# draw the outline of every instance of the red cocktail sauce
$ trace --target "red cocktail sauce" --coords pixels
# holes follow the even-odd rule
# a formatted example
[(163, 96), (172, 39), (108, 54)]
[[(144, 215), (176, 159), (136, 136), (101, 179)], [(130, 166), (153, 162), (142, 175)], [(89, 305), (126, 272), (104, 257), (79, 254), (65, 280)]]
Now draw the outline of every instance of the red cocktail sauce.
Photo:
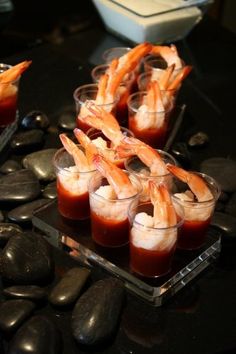
[(0, 99), (0, 126), (6, 126), (14, 122), (16, 118), (17, 100), (17, 92), (11, 96), (9, 96), (4, 99)]
[(88, 191), (80, 195), (75, 195), (71, 193), (63, 187), (63, 186), (58, 179), (57, 181), (57, 185), (58, 203), (58, 209), (61, 215), (62, 215), (67, 218), (75, 220), (81, 220), (89, 218), (90, 214), (89, 197)]
[(156, 277), (161, 276), (166, 274), (170, 271), (172, 259), (177, 245), (168, 250), (149, 250), (134, 246), (130, 241), (130, 266), (132, 271), (146, 277)]
[(102, 216), (98, 215), (91, 210), (91, 216), (92, 236), (93, 240), (98, 244), (105, 247), (117, 247), (122, 246), (128, 243), (129, 233), (129, 223), (128, 219), (121, 221), (113, 219), (108, 219)]
[(189, 250), (193, 250), (201, 247), (204, 243), (206, 239), (207, 230), (208, 230), (210, 222), (210, 218), (204, 221), (191, 221), (185, 220), (180, 230), (178, 237), (177, 247), (181, 249)]
[(134, 117), (130, 117), (129, 120), (129, 129), (134, 133), (135, 137), (141, 140), (154, 148), (161, 149), (164, 147), (167, 139), (168, 127), (167, 122), (164, 122), (163, 126), (160, 128), (140, 129), (138, 128)]

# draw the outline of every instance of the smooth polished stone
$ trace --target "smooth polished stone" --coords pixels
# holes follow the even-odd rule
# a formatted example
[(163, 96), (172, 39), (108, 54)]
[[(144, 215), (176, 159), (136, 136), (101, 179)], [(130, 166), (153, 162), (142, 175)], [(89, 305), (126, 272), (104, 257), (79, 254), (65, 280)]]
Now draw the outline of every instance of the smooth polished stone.
[(22, 323), (33, 311), (35, 307), (34, 303), (28, 300), (23, 300), (19, 299), (17, 300), (8, 300), (4, 302), (0, 305), (0, 330), (4, 331), (5, 332), (11, 332), (16, 330)]
[(42, 147), (44, 142), (44, 133), (42, 130), (36, 129), (32, 129), (32, 130), (21, 132), (14, 135), (10, 143), (10, 147), (14, 150), (15, 153), (26, 153), (37, 150), (38, 149)]
[(5, 218), (4, 215), (0, 209), (0, 222), (3, 222)]
[(23, 324), (16, 333), (11, 342), (10, 342), (8, 354), (30, 354), (28, 353), (37, 354), (58, 354), (62, 352), (61, 344), (61, 336), (57, 328), (52, 320), (44, 316), (37, 315), (33, 317)]
[(223, 231), (225, 236), (229, 239), (236, 240), (236, 219), (234, 216), (227, 214), (219, 212), (215, 212), (212, 218), (211, 224), (216, 227)]
[(226, 213), (231, 215), (235, 217), (236, 217), (236, 192), (232, 194), (225, 207), (225, 211)]
[(4, 174), (8, 174), (14, 172), (15, 172), (22, 169), (22, 167), (20, 163), (14, 160), (7, 160), (1, 165), (0, 169), (0, 173)]
[(208, 135), (206, 133), (202, 132), (197, 132), (197, 133), (191, 136), (188, 141), (188, 145), (193, 148), (197, 148), (205, 146), (208, 143), (209, 139)]
[(45, 188), (42, 193), (42, 196), (45, 198), (51, 199), (55, 199), (57, 196), (57, 190), (56, 181), (49, 183)]
[(187, 145), (183, 142), (176, 142), (171, 149), (170, 154), (173, 155), (174, 159), (175, 157), (179, 163), (184, 166), (188, 166), (189, 165), (191, 160), (189, 151), (188, 150)]
[(112, 278), (106, 278), (108, 279), (96, 281), (78, 300), (72, 313), (72, 332), (74, 337), (80, 344), (89, 345), (94, 345), (105, 341), (109, 339), (113, 336), (118, 324), (124, 298), (124, 288), (122, 283), (118, 279)]
[(14, 286), (8, 287), (3, 289), (3, 293), (6, 297), (13, 298), (27, 299), (36, 301), (44, 299), (47, 295), (47, 291), (43, 288), (38, 286), (32, 285), (17, 285), (19, 286)]
[(11, 210), (7, 215), (9, 220), (18, 223), (27, 223), (31, 222), (33, 215), (34, 210), (47, 204), (50, 201), (47, 199), (38, 199), (33, 201), (19, 206)]
[(17, 204), (25, 202), (31, 201), (37, 198), (41, 192), (39, 182), (37, 178), (31, 170), (25, 169), (17, 171), (4, 176), (0, 177), (0, 202), (5, 202)]
[(221, 188), (224, 192), (232, 192), (236, 191), (236, 161), (234, 160), (221, 157), (217, 157), (213, 158), (210, 158), (202, 162), (200, 167), (200, 171), (212, 177), (217, 181)]
[(23, 230), (19, 225), (11, 223), (0, 223), (0, 247), (4, 247), (8, 241), (12, 236), (16, 234), (24, 232), (23, 231)]
[(29, 231), (12, 236), (3, 250), (0, 256), (0, 272), (3, 278), (4, 279), (18, 285), (28, 284), (29, 285), (45, 282), (50, 279), (54, 271), (54, 264), (51, 247), (45, 239), (40, 235)]
[(50, 293), (48, 298), (49, 302), (55, 306), (66, 306), (70, 305), (75, 302), (77, 298), (78, 298), (85, 283), (90, 274), (90, 270), (86, 268), (78, 267), (77, 268), (73, 268), (69, 270), (55, 286)]
[(58, 121), (58, 126), (63, 129), (66, 130), (74, 130), (75, 127), (76, 129), (76, 115), (75, 110), (67, 108), (69, 109), (65, 109), (59, 116)]
[(40, 151), (34, 152), (26, 156), (23, 160), (23, 166), (26, 168), (31, 169), (38, 178), (40, 181), (49, 182), (55, 180), (56, 177), (55, 174), (53, 163), (52, 161), (57, 149), (49, 148), (51, 149), (45, 149)]
[(40, 111), (36, 110), (29, 112), (22, 120), (21, 122), (21, 126), (26, 129), (37, 129), (37, 128), (45, 130), (49, 127), (50, 123), (49, 119), (46, 114)]

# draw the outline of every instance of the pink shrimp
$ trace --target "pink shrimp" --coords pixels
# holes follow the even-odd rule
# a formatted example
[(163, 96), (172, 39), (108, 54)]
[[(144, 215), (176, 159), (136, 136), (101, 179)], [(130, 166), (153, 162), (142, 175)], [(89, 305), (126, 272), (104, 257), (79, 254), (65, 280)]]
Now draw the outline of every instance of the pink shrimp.
[(95, 165), (97, 169), (108, 181), (108, 182), (114, 190), (116, 194), (118, 199), (122, 199), (127, 198), (134, 196), (137, 192), (135, 188), (132, 184), (127, 174), (113, 163), (107, 160), (102, 156), (98, 154), (96, 155), (95, 155), (93, 160)]
[(189, 187), (192, 192), (196, 197), (199, 202), (209, 201), (213, 199), (213, 196), (210, 190), (202, 178), (193, 172), (189, 172), (179, 167), (169, 164), (167, 164), (167, 168), (169, 172), (170, 172), (183, 182), (187, 183)]
[(171, 197), (168, 191), (168, 190), (164, 184), (157, 184), (153, 181), (151, 180), (149, 181), (150, 197), (151, 201), (154, 207), (153, 217), (154, 221), (154, 227), (170, 227), (176, 224), (177, 220), (175, 209), (173, 205)]
[(128, 157), (133, 155), (137, 155), (144, 164), (150, 168), (151, 176), (157, 176), (166, 175), (168, 172), (165, 164), (157, 150), (156, 150), (138, 139), (130, 137), (124, 137), (117, 149), (117, 151), (120, 157)]
[(166, 62), (168, 66), (172, 66), (170, 65), (175, 64), (175, 69), (179, 69), (182, 68), (182, 61), (178, 54), (178, 53), (177, 49), (175, 45), (171, 44), (170, 46), (153, 46), (151, 52), (152, 54), (161, 56)]
[(117, 146), (122, 139), (123, 135), (121, 131), (119, 123), (113, 115), (102, 108), (91, 103), (87, 105), (88, 110), (93, 114), (88, 116), (87, 116), (85, 120), (87, 124), (88, 124), (97, 129), (102, 131), (103, 134), (112, 142), (114, 146)]
[(64, 134), (60, 134), (59, 136), (62, 143), (67, 152), (73, 157), (75, 164), (81, 172), (90, 170), (91, 168), (85, 155), (78, 147), (75, 143)]
[(16, 65), (1, 73), (0, 74), (0, 83), (11, 83), (17, 80), (26, 69), (31, 65), (32, 61), (24, 61)]

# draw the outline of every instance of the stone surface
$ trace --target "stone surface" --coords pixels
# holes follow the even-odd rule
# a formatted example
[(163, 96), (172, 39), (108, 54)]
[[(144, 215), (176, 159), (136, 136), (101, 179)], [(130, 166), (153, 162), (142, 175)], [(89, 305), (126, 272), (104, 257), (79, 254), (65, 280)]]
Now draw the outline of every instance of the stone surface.
[(11, 332), (16, 330), (22, 323), (33, 311), (35, 307), (34, 303), (28, 300), (23, 300), (19, 299), (17, 300), (8, 300), (4, 302), (0, 305), (0, 330), (4, 331), (5, 332)]
[(225, 207), (225, 212), (235, 217), (236, 217), (236, 192), (232, 194)]
[(98, 281), (91, 286), (78, 300), (72, 313), (72, 332), (74, 337), (80, 344), (89, 345), (94, 345), (105, 341), (111, 338), (117, 327), (124, 297), (124, 291), (123, 284), (118, 280), (114, 278), (106, 278), (108, 279)]
[(14, 160), (7, 160), (1, 165), (0, 169), (0, 173), (5, 174), (11, 173), (22, 169), (22, 167), (20, 163)]
[(13, 286), (5, 288), (4, 287), (3, 293), (5, 296), (10, 298), (27, 299), (37, 301), (46, 298), (47, 294), (47, 291), (43, 288), (38, 286), (32, 285), (19, 285), (17, 286)]
[(41, 207), (49, 202), (49, 200), (47, 199), (38, 199), (33, 201), (19, 206), (11, 210), (8, 214), (8, 219), (11, 221), (18, 223), (27, 223), (31, 222), (33, 215), (34, 210), (35, 210), (40, 207)]
[(42, 196), (45, 198), (51, 199), (55, 199), (57, 196), (57, 192), (56, 181), (55, 181), (53, 182), (52, 182), (47, 185), (43, 191)]
[(227, 159), (222, 157), (217, 157), (213, 158), (210, 158), (202, 162), (200, 169), (201, 171), (202, 172), (214, 178), (219, 184), (221, 188), (224, 192), (232, 192), (236, 191), (236, 177), (235, 179), (236, 171), (236, 161), (235, 161), (231, 159)]
[(0, 209), (0, 223), (4, 221), (5, 218), (3, 213)]
[(12, 236), (3, 250), (0, 256), (0, 272), (4, 279), (18, 285), (27, 284), (31, 285), (37, 283), (44, 282), (51, 278), (54, 270), (54, 262), (52, 256), (52, 251), (51, 247), (41, 235), (29, 231)]
[(197, 132), (197, 133), (191, 136), (188, 141), (188, 145), (192, 148), (196, 148), (205, 146), (208, 143), (209, 139), (208, 135), (206, 133), (202, 132)]
[(40, 190), (40, 186), (39, 182), (37, 178), (31, 170), (25, 169), (20, 170), (4, 176), (0, 177), (0, 202), (5, 202), (17, 204), (25, 202), (31, 201), (37, 198), (41, 192)]
[(11, 223), (0, 223), (0, 247), (4, 247), (10, 238), (14, 235), (20, 233), (24, 232), (23, 231), (21, 227), (19, 225)]
[(82, 267), (76, 267), (78, 268), (73, 268), (68, 271), (56, 285), (52, 290), (49, 295), (48, 299), (50, 303), (56, 306), (66, 306), (70, 305), (76, 301), (79, 296), (84, 285), (90, 273), (90, 270)]
[(38, 149), (42, 147), (44, 140), (44, 133), (42, 130), (36, 129), (32, 129), (32, 130), (21, 132), (18, 133), (13, 136), (11, 142), (10, 141), (10, 146), (14, 151), (16, 153), (26, 153), (37, 150)]
[(18, 330), (10, 343), (9, 348), (8, 354), (17, 354), (15, 353), (24, 354), (30, 353), (37, 354), (57, 354), (61, 353), (61, 337), (59, 332), (54, 323), (49, 318), (42, 316), (37, 315), (31, 318), (22, 326)]
[(226, 238), (228, 238), (236, 240), (236, 219), (234, 216), (227, 214), (219, 212), (215, 212), (212, 219), (211, 224), (216, 227), (220, 229), (224, 234)]
[(49, 148), (51, 149), (46, 149), (32, 153), (26, 156), (23, 160), (23, 164), (25, 168), (27, 168), (31, 169), (38, 178), (40, 180), (45, 182), (49, 182), (54, 180), (56, 176), (55, 175), (53, 164), (52, 160), (57, 150), (58, 149), (53, 149)]
[(35, 110), (30, 112), (23, 118), (21, 122), (21, 126), (26, 129), (34, 129), (36, 128), (43, 129), (43, 130), (48, 128), (50, 124), (49, 118), (48, 118), (46, 114), (40, 111)]
[(58, 121), (58, 126), (63, 129), (66, 130), (74, 130), (72, 129), (76, 128), (76, 115), (75, 111), (71, 108), (67, 108), (69, 109), (65, 109), (59, 116)]

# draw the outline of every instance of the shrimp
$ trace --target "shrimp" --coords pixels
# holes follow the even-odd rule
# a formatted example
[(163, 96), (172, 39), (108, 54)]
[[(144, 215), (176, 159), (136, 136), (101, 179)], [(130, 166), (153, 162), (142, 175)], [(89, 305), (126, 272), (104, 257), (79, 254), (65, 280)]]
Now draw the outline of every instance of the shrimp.
[(16, 65), (1, 73), (0, 74), (0, 83), (11, 83), (17, 80), (26, 69), (31, 65), (32, 61), (24, 61)]
[(98, 153), (98, 149), (96, 146), (85, 133), (81, 130), (77, 128), (75, 128), (73, 132), (79, 143), (81, 144), (85, 151), (85, 155), (89, 164), (92, 165), (93, 163), (93, 157)]
[(151, 54), (158, 55), (162, 57), (166, 62), (168, 66), (172, 66), (170, 65), (175, 64), (175, 69), (177, 70), (182, 68), (182, 61), (178, 54), (178, 53), (177, 49), (175, 45), (171, 44), (170, 46), (153, 46), (151, 52)]
[(87, 116), (85, 120), (88, 124), (97, 129), (102, 131), (103, 134), (112, 142), (114, 146), (117, 146), (122, 139), (123, 139), (123, 135), (121, 131), (119, 123), (113, 115), (102, 108), (91, 103), (87, 105), (88, 110), (93, 114), (88, 116)]
[(210, 190), (207, 185), (202, 178), (193, 172), (189, 172), (179, 167), (169, 164), (167, 164), (167, 167), (168, 171), (175, 175), (175, 176), (183, 182), (187, 183), (189, 187), (192, 192), (196, 197), (199, 202), (203, 202), (212, 200), (213, 196)]
[(151, 201), (154, 207), (153, 217), (154, 221), (154, 227), (162, 228), (166, 227), (170, 227), (176, 224), (177, 220), (175, 209), (173, 205), (171, 197), (168, 191), (168, 190), (164, 184), (159, 184), (157, 185), (154, 181), (150, 180), (149, 182), (150, 196)]
[(118, 199), (130, 198), (131, 197), (138, 193), (137, 192), (135, 188), (132, 184), (127, 174), (113, 163), (107, 160), (102, 156), (98, 154), (96, 155), (95, 155), (93, 160), (97, 170), (107, 179), (109, 184), (114, 190), (116, 194)]
[(59, 136), (62, 143), (67, 152), (73, 157), (76, 167), (78, 167), (78, 170), (82, 172), (90, 170), (91, 168), (85, 155), (78, 147), (75, 143), (64, 134), (60, 134)]
[(179, 72), (171, 83), (167, 86), (167, 90), (174, 90), (178, 89), (183, 80), (187, 77), (192, 70), (192, 66), (188, 65), (184, 67), (183, 67), (180, 72)]
[(138, 139), (130, 137), (124, 137), (117, 149), (117, 151), (120, 157), (128, 157), (133, 155), (137, 155), (144, 164), (149, 167), (151, 176), (159, 176), (166, 175), (168, 172), (165, 164), (157, 150), (156, 150)]

